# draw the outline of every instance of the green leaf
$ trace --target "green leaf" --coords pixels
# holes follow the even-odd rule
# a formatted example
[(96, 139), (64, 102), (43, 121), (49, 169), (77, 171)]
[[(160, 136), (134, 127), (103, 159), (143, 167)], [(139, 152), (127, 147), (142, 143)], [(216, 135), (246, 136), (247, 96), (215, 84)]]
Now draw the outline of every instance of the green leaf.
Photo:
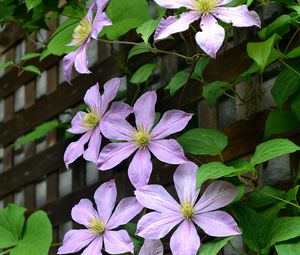
[(140, 43), (142, 44), (135, 45), (130, 51), (128, 55), (128, 60), (134, 56), (144, 53), (151, 52), (151, 50), (146, 44)]
[(257, 146), (255, 152), (250, 161), (251, 164), (256, 165), (277, 157), (283, 155), (291, 153), (298, 151), (300, 147), (295, 144), (287, 139), (283, 139), (280, 138), (276, 139), (270, 140), (261, 144)]
[(289, 58), (296, 58), (300, 56), (300, 46), (299, 46), (295, 48), (289, 52), (288, 52), (286, 56)]
[(27, 9), (29, 11), (42, 3), (42, 0), (25, 0)]
[(213, 129), (197, 128), (188, 131), (181, 136), (176, 139), (182, 146), (186, 152), (197, 155), (213, 155), (211, 156), (219, 155), (222, 151), (228, 144), (228, 139), (226, 135), (219, 131)]
[(276, 33), (277, 34), (281, 36), (283, 36), (290, 31), (290, 23), (292, 19), (289, 15), (284, 14), (284, 15), (279, 16), (278, 18), (266, 27), (260, 31), (259, 32), (259, 37), (263, 40), (265, 40), (271, 36)]
[(276, 245), (275, 246), (276, 252), (277, 250), (278, 255), (295, 255), (295, 251), (300, 251), (300, 238), (296, 238), (291, 240), (283, 242), (282, 242)]
[(210, 58), (206, 56), (201, 58), (197, 61), (197, 62), (194, 69), (192, 74), (192, 78), (194, 79), (198, 78), (203, 79), (203, 75), (204, 71), (208, 64), (210, 59)]
[[(273, 87), (272, 88), (271, 92), (273, 97), (279, 108), (282, 108), (283, 105), (289, 98), (292, 95), (299, 89), (300, 85), (300, 75), (295, 72), (289, 68), (288, 67), (284, 67), (280, 72)], [(298, 64), (291, 65), (292, 68), (297, 71), (300, 72), (300, 62), (298, 62)]]
[(140, 26), (146, 22), (152, 19), (150, 15), (148, 4), (146, 0), (111, 0), (106, 10), (106, 15), (110, 18), (112, 22), (112, 26), (104, 27), (104, 28), (100, 35), (105, 35), (111, 40), (116, 40), (121, 36), (125, 34), (130, 30), (136, 28)]
[(250, 57), (257, 63), (260, 68), (261, 72), (266, 66), (271, 53), (271, 51), (278, 35), (275, 34), (267, 40), (263, 42), (258, 42), (252, 43), (254, 42), (249, 42), (247, 45), (247, 50), (249, 57)]
[(36, 74), (41, 75), (41, 72), (39, 68), (35, 66), (31, 65), (26, 66), (22, 67), (22, 70), (29, 72), (35, 73)]
[(133, 75), (130, 81), (132, 83), (137, 84), (142, 83), (148, 80), (148, 79), (151, 75), (153, 71), (157, 68), (158, 65), (157, 64), (153, 64), (149, 63), (151, 64), (146, 64), (139, 68)]
[[(290, 111), (286, 111), (277, 109), (273, 109), (269, 114), (267, 120), (266, 119), (264, 138), (268, 138), (274, 135), (281, 134), (288, 132), (298, 127), (300, 127), (300, 119), (297, 119), (296, 115), (292, 112)], [(295, 109), (298, 111), (299, 113), (299, 109)]]
[(168, 85), (167, 85), (165, 89), (168, 89), (170, 91), (170, 95), (173, 96), (174, 96), (177, 91), (186, 84), (189, 78), (190, 74), (188, 72), (184, 71), (179, 71), (181, 72), (176, 73), (172, 78)]
[(219, 81), (215, 81), (205, 86), (203, 86), (203, 90), (202, 94), (208, 104), (211, 108), (222, 95), (226, 89), (232, 89), (233, 87), (232, 85), (226, 82)]
[(226, 162), (227, 167), (228, 166), (231, 166), (235, 168), (237, 170), (233, 173), (225, 176), (227, 177), (231, 177), (239, 175), (250, 172), (254, 172), (255, 170), (255, 169), (252, 164), (251, 165), (248, 161), (244, 160), (236, 159), (238, 160), (234, 160)]
[(250, 6), (254, 1), (255, 0), (247, 0), (247, 6)]
[(14, 62), (12, 61), (6, 61), (8, 62), (4, 62), (4, 63), (0, 65), (0, 68), (7, 68), (13, 66), (14, 66)]
[(216, 238), (215, 240), (205, 243), (201, 245), (200, 250), (197, 254), (198, 255), (217, 255), (218, 253), (233, 237), (228, 237), (226, 238)]
[(21, 57), (21, 61), (25, 61), (39, 57), (43, 54), (40, 53), (30, 53), (26, 54)]
[(18, 246), (12, 249), (11, 255), (22, 255), (26, 254), (35, 255), (47, 255), (52, 241), (52, 227), (48, 217), (46, 213), (42, 211), (37, 211), (31, 215), (26, 222), (25, 227), (24, 233), (22, 239), (19, 241)]
[(228, 166), (225, 165), (220, 162), (209, 162), (211, 163), (204, 164), (198, 169), (197, 174), (197, 188), (200, 188), (202, 184), (206, 181), (210, 179), (217, 179), (233, 173), (237, 170), (234, 167)]

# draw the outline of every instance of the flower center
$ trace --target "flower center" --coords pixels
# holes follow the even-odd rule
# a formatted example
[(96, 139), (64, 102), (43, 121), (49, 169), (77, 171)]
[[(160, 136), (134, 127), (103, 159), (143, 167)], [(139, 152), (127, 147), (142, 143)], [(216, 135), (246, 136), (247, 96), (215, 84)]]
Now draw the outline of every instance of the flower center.
[(194, 209), (191, 203), (187, 202), (185, 203), (180, 206), (180, 210), (182, 214), (185, 217), (183, 218), (190, 219), (193, 215)]
[(93, 218), (95, 219), (92, 219), (88, 227), (88, 228), (92, 230), (92, 232), (94, 235), (98, 235), (103, 233), (105, 229), (105, 224), (97, 219)]
[(73, 44), (77, 46), (79, 46), (83, 44), (84, 42), (89, 36), (91, 32), (91, 24), (87, 18), (86, 17), (82, 19), (78, 25), (74, 30), (72, 37), (73, 37)]
[(151, 139), (150, 135), (143, 130), (139, 130), (136, 134), (135, 132), (134, 138), (134, 142), (135, 141), (138, 147), (145, 147), (150, 140)]
[(195, 0), (195, 8), (200, 11), (200, 12), (205, 14), (209, 13), (215, 8), (217, 4), (217, 0)]
[(84, 114), (83, 120), (84, 124), (83, 125), (88, 128), (91, 129), (93, 129), (98, 123), (100, 119), (98, 115), (95, 112), (88, 110), (88, 112)]

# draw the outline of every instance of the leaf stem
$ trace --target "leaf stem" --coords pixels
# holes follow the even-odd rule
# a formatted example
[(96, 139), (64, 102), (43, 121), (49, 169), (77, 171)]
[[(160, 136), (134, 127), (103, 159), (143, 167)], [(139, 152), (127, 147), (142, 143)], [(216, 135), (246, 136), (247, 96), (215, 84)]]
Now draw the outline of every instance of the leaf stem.
[(279, 60), (279, 61), (292, 71), (295, 72), (299, 77), (300, 75), (300, 73), (292, 67), (285, 62), (284, 60), (280, 59)]
[(12, 250), (13, 249), (10, 249), (0, 252), (0, 255), (2, 255), (10, 253)]

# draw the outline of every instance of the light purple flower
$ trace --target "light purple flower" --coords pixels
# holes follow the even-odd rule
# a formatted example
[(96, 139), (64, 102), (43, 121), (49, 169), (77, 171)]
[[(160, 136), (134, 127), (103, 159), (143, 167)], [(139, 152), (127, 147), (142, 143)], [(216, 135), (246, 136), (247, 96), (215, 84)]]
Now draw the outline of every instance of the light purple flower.
[(171, 250), (174, 255), (196, 255), (200, 245), (200, 240), (195, 225), (199, 226), (203, 231), (209, 235), (219, 237), (235, 235), (239, 235), (240, 231), (234, 219), (228, 213), (217, 210), (227, 205), (233, 201), (237, 194), (237, 190), (232, 184), (222, 181), (217, 181), (208, 186), (201, 198), (196, 202), (200, 192), (196, 188), (196, 172), (198, 167), (193, 163), (189, 162), (178, 167), (174, 174), (174, 180), (175, 186), (180, 202), (179, 204), (161, 185), (149, 185), (142, 187), (135, 192), (136, 197), (140, 204), (147, 208), (155, 210), (143, 216), (138, 223), (137, 228), (137, 235), (149, 239), (160, 239), (167, 235), (175, 226), (179, 224), (179, 226), (172, 235), (170, 241), (170, 246)]
[(179, 17), (173, 16), (161, 20), (155, 32), (154, 39), (157, 40), (166, 38), (172, 34), (184, 31), (188, 29), (190, 24), (201, 18), (200, 27), (202, 31), (196, 34), (196, 41), (200, 48), (210, 56), (215, 59), (218, 50), (219, 50), (223, 43), (225, 36), (225, 31), (223, 27), (218, 24), (216, 18), (226, 23), (231, 23), (236, 27), (249, 27), (254, 26), (261, 27), (261, 22), (257, 13), (253, 11), (249, 11), (246, 5), (243, 5), (235, 7), (226, 7), (222, 6), (234, 1), (232, 0), (157, 0), (153, 0), (159, 5), (166, 8), (173, 9), (184, 7), (190, 11), (181, 14)]
[(155, 117), (155, 106), (157, 98), (156, 92), (147, 92), (140, 97), (136, 102), (133, 108), (135, 116), (136, 128), (131, 126), (124, 117), (118, 119), (113, 117), (109, 114), (102, 119), (101, 126), (101, 130), (104, 136), (110, 139), (123, 141), (124, 142), (111, 143), (104, 147), (101, 152), (96, 166), (101, 170), (107, 170), (114, 167), (135, 152), (136, 152), (129, 166), (128, 173), (130, 181), (137, 189), (142, 186), (148, 183), (152, 170), (152, 165), (150, 151), (161, 161), (170, 164), (181, 164), (187, 162), (182, 147), (173, 139), (164, 139), (169, 135), (183, 130), (193, 115), (179, 110), (170, 110), (165, 113), (157, 125), (153, 128)]
[[(88, 47), (92, 38), (97, 40), (98, 34), (102, 30), (104, 26), (108, 26), (112, 24), (111, 20), (109, 19), (103, 11), (108, 4), (109, 0), (96, 0), (90, 7), (86, 16), (81, 20), (79, 24), (74, 30), (73, 35), (73, 39), (69, 46), (79, 46), (79, 48), (65, 56), (63, 60), (64, 68), (64, 74), (66, 79), (70, 84), (72, 72), (73, 65), (77, 71), (82, 74), (87, 74), (91, 73), (88, 67), (88, 60), (87, 53)], [(97, 13), (93, 19), (94, 12)]]
[[(100, 95), (98, 83), (87, 90), (84, 99), (85, 104), (88, 106), (87, 112), (80, 111), (76, 114), (71, 123), (71, 128), (67, 131), (74, 134), (82, 134), (81, 138), (77, 141), (70, 144), (67, 148), (64, 155), (64, 161), (67, 168), (69, 168), (69, 165), (82, 155), (87, 161), (96, 162), (98, 157), (102, 138), (101, 135), (101, 128), (99, 124), (101, 121), (108, 108), (109, 103), (114, 99), (118, 91), (121, 82), (121, 78), (113, 78), (104, 85), (104, 92), (102, 96)], [(124, 103), (117, 103), (112, 110), (116, 113), (125, 114), (129, 109), (129, 113), (132, 109)], [(89, 142), (86, 150), (85, 148), (85, 144)]]
[(96, 191), (94, 197), (97, 206), (97, 210), (95, 210), (92, 202), (87, 199), (82, 199), (78, 204), (73, 207), (71, 215), (74, 221), (86, 227), (86, 229), (72, 230), (68, 231), (64, 237), (63, 246), (58, 249), (58, 254), (65, 254), (78, 252), (85, 248), (81, 255), (101, 255), (104, 241), (104, 250), (110, 254), (116, 254), (128, 252), (133, 253), (134, 247), (129, 235), (126, 230), (113, 230), (120, 226), (126, 224), (138, 214), (143, 208), (134, 197), (129, 197), (122, 199), (113, 212), (115, 206), (117, 194), (116, 186), (114, 179), (101, 185)]
[(143, 245), (140, 250), (138, 254), (139, 255), (163, 255), (163, 245), (161, 241), (159, 240), (145, 239)]

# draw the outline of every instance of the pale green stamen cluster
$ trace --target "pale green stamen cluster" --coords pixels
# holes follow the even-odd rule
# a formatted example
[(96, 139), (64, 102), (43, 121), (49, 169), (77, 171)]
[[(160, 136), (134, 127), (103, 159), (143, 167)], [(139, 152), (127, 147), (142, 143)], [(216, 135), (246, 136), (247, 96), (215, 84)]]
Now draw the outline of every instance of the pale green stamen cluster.
[(72, 41), (74, 45), (78, 46), (82, 45), (89, 36), (91, 32), (91, 24), (87, 18), (83, 18), (80, 22), (79, 24), (74, 30), (72, 37), (73, 37), (73, 41)]
[(195, 3), (195, 9), (199, 11), (204, 14), (207, 14), (213, 11), (213, 10), (217, 5), (217, 0), (193, 0), (195, 1), (194, 5)]
[(105, 224), (97, 219), (93, 218), (88, 226), (89, 229), (93, 231), (91, 232), (95, 235), (99, 235), (103, 233), (105, 229)]
[(97, 113), (93, 112), (95, 111), (88, 110), (88, 112), (84, 114), (83, 121), (84, 122), (83, 126), (89, 128), (89, 129), (93, 129), (98, 124), (100, 120), (100, 118)]
[(142, 129), (137, 129), (139, 130), (135, 133), (133, 138), (136, 144), (139, 148), (141, 148), (145, 147), (150, 140), (151, 138), (150, 134), (146, 132)]
[(193, 216), (194, 210), (193, 206), (190, 202), (186, 202), (180, 205), (180, 210), (182, 214), (185, 217), (183, 218), (189, 219)]

